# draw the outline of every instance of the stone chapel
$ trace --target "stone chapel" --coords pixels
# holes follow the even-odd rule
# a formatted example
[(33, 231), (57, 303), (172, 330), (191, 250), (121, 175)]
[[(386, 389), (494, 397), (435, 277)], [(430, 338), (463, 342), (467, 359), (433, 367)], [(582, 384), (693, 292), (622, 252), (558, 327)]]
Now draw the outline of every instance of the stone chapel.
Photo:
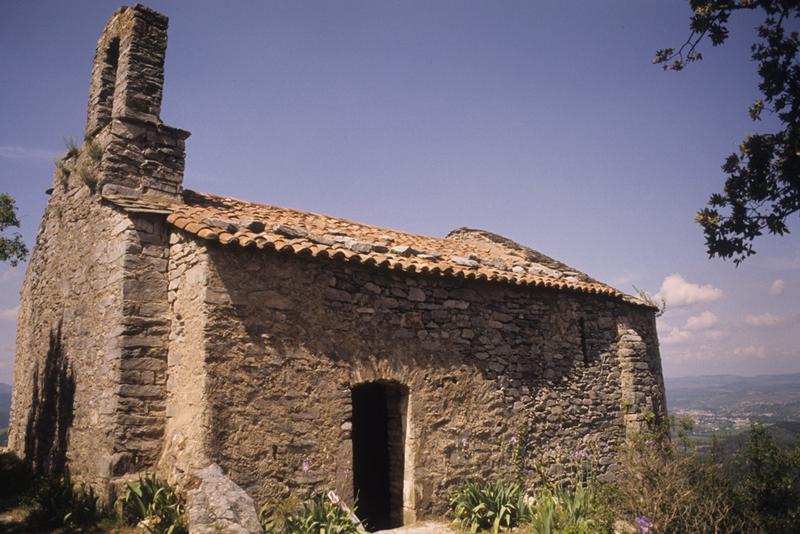
[(119, 8), (98, 40), (91, 74), (85, 144), (59, 161), (21, 294), (9, 446), (38, 469), (56, 474), (68, 469), (74, 479), (90, 483), (106, 498), (118, 497), (123, 481), (154, 472), (186, 491), (190, 501), (200, 499), (210, 472), (256, 507), (296, 492), (335, 490), (348, 504), (358, 495), (360, 513), (373, 528), (389, 528), (444, 512), (448, 488), (471, 477), (513, 476), (512, 454), (519, 438), (524, 440), (523, 454), (547, 465), (553, 450), (590, 450), (603, 470), (612, 466), (614, 448), (650, 418), (667, 414), (653, 307), (534, 250), (487, 231), (459, 227), (444, 237), (427, 237), (313, 213), (192, 191), (183, 187), (185, 144), (190, 133), (160, 122), (168, 18), (141, 5)]

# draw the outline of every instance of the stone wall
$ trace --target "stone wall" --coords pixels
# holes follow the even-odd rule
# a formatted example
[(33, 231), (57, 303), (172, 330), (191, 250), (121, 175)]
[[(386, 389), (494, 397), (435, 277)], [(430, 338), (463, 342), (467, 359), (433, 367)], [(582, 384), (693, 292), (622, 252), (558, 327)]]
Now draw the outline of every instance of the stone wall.
[[(123, 266), (127, 245), (120, 236), (129, 224), (124, 212), (97, 201), (75, 171), (78, 163), (75, 157), (66, 161), (54, 180), (52, 194), (39, 229), (21, 294), (19, 313), (9, 447), (17, 453), (33, 461), (54, 443), (54, 436), (59, 436), (56, 465), (67, 459), (76, 478), (93, 482), (102, 487), (109, 478), (118, 405), (116, 396), (119, 371), (119, 357), (115, 349), (122, 326)], [(65, 369), (56, 380), (45, 370), (54, 366)], [(64, 465), (41, 466), (46, 471), (60, 471)], [(61, 416), (54, 417), (52, 406), (60, 406)], [(73, 384), (74, 392), (70, 394), (69, 382)]]
[(167, 356), (172, 316), (168, 300), (169, 230), (160, 207), (181, 198), (186, 132), (163, 125), (160, 119), (167, 18), (140, 5), (120, 8), (111, 18), (98, 41), (90, 88), (85, 144), (58, 162), (52, 193), (31, 258), (21, 296), (10, 443), (12, 448), (49, 472), (61, 472), (67, 465), (76, 478), (91, 481), (103, 495), (137, 473), (154, 469), (162, 451), (166, 418)]
[(77, 479), (91, 481), (104, 495), (113, 479), (153, 468), (161, 450), (165, 419), (166, 361), (170, 318), (167, 300), (168, 236), (163, 216), (128, 213), (96, 196), (76, 171), (91, 158), (85, 151), (62, 162), (54, 180), (52, 194), (39, 230), (21, 295), (18, 325), (10, 445), (13, 450), (37, 463), (46, 471), (61, 472), (66, 462)]
[(190, 133), (162, 124), (160, 115), (164, 78), (164, 64), (167, 42), (168, 18), (141, 5), (121, 7), (110, 19), (98, 40), (90, 83), (88, 113), (85, 137), (98, 143), (104, 150), (96, 187), (103, 195), (142, 196), (156, 196), (178, 199), (181, 192), (185, 159), (185, 141)]
[(130, 214), (119, 238), (125, 241), (125, 253), (123, 260), (123, 291), (121, 328), (113, 330), (116, 336), (111, 354), (120, 361), (120, 371), (116, 379), (118, 383), (119, 408), (114, 430), (115, 441), (112, 474), (118, 477), (153, 469), (160, 455), (163, 441), (166, 412), (167, 355), (171, 320), (167, 298), (168, 278), (169, 233), (162, 217), (142, 214)]
[(168, 296), (172, 321), (169, 339), (168, 378), (166, 434), (160, 468), (172, 482), (181, 487), (192, 483), (192, 473), (208, 466), (210, 462), (206, 453), (206, 442), (209, 436), (209, 428), (206, 399), (207, 379), (205, 338), (207, 332), (205, 307), (207, 267), (206, 256), (199, 252), (205, 247), (193, 240), (185, 239), (180, 233), (173, 233), (171, 237)]
[[(611, 464), (613, 448), (625, 438), (627, 427), (641, 422), (649, 411), (663, 416), (664, 408), (653, 310), (604, 297), (392, 272), (338, 262), (208, 244), (193, 250), (195, 264), (207, 263), (204, 309), (205, 393), (208, 405), (207, 455), (259, 502), (279, 500), (289, 494), (334, 488), (342, 495), (352, 500), (351, 386), (371, 381), (394, 381), (409, 387), (404, 480), (407, 518), (441, 513), (446, 505), (445, 492), (450, 485), (473, 476), (512, 476), (512, 437), (520, 427), (528, 429), (529, 455), (551, 461), (555, 450), (592, 450), (603, 470)], [(189, 283), (177, 287), (179, 302), (182, 291), (194, 291)]]

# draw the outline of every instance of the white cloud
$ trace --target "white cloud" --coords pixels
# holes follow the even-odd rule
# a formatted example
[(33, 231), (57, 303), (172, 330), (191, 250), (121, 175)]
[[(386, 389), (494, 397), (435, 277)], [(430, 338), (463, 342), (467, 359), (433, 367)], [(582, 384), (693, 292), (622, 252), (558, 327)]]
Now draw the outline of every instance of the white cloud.
[(696, 316), (690, 316), (686, 322), (685, 328), (689, 330), (704, 330), (708, 329), (718, 322), (718, 317), (713, 313), (707, 310)]
[(54, 159), (59, 155), (57, 151), (42, 149), (38, 148), (12, 145), (0, 145), (0, 159), (13, 160), (23, 160), (30, 161), (47, 160), (49, 161)]
[(673, 307), (689, 305), (701, 302), (715, 301), (725, 296), (722, 290), (710, 284), (702, 285), (689, 282), (678, 273), (667, 276), (663, 281), (659, 292), (656, 296), (657, 299), (664, 299), (669, 307)]
[(716, 329), (711, 330), (704, 331), (704, 338), (711, 340), (717, 340), (721, 339), (727, 335), (727, 331)]
[(779, 296), (783, 295), (785, 288), (785, 283), (782, 279), (777, 279), (773, 281), (773, 282), (769, 290), (769, 295), (775, 296)]
[(660, 337), (661, 343), (666, 345), (683, 343), (687, 341), (692, 337), (691, 332), (678, 328), (673, 328), (664, 336)]
[(709, 340), (718, 340), (727, 335), (727, 331), (711, 328), (718, 323), (718, 316), (707, 310), (697, 315), (688, 317), (683, 327), (676, 327), (662, 320), (658, 321), (659, 338), (662, 345), (675, 345), (685, 343), (689, 341), (699, 341), (701, 338), (696, 337), (701, 330), (704, 339)]
[(753, 326), (772, 326), (780, 324), (784, 322), (785, 318), (782, 316), (766, 313), (767, 314), (755, 315), (748, 314), (745, 318), (745, 322)]
[(739, 346), (734, 349), (734, 354), (740, 356), (744, 356), (753, 357), (757, 359), (764, 359), (766, 356), (766, 352), (764, 346), (758, 346), (750, 345), (748, 346)]
[(17, 316), (18, 314), (19, 306), (12, 308), (0, 308), (0, 321), (16, 321)]

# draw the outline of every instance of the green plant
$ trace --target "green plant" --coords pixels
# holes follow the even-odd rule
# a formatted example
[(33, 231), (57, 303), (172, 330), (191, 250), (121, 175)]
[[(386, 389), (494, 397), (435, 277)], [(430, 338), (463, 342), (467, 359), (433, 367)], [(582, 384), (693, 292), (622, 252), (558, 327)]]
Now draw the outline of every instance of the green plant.
[(488, 482), (471, 480), (451, 493), (449, 500), (450, 506), (456, 521), (473, 533), (487, 529), (496, 534), (502, 528), (509, 529), (516, 526), (527, 513), (527, 506), (524, 500), (518, 484), (514, 483), (509, 484), (501, 481)]
[(696, 453), (682, 453), (668, 438), (669, 424), (659, 424), (630, 439), (621, 449), (614, 482), (601, 486), (595, 494), (595, 516), (633, 521), (637, 516), (645, 518), (654, 525), (653, 531), (662, 534), (716, 533), (739, 532), (761, 533), (748, 513), (739, 507), (730, 479), (718, 464)]
[(68, 177), (71, 172), (67, 165), (67, 161), (66, 157), (58, 157), (54, 161), (57, 171), (62, 178), (62, 179)]
[(753, 423), (746, 444), (739, 454), (737, 460), (736, 492), (745, 508), (752, 510), (759, 520), (764, 531), (772, 533), (789, 533), (800, 532), (800, 445), (793, 450), (779, 447), (772, 436), (762, 425)]
[(144, 527), (152, 534), (183, 534), (188, 532), (184, 516), (184, 507), (182, 501), (168, 484), (153, 475), (148, 475), (140, 478), (135, 482), (126, 482), (127, 487), (122, 506), (123, 515), (130, 523), (137, 523)]
[(640, 288), (634, 285), (633, 287), (637, 294), (640, 300), (644, 301), (648, 305), (656, 309), (655, 317), (659, 317), (663, 316), (666, 311), (667, 306), (667, 302), (664, 298), (660, 298), (660, 303), (655, 300), (647, 291)]
[(587, 487), (583, 485), (578, 485), (574, 488), (560, 487), (540, 491), (533, 499), (530, 505), (529, 520), (529, 525), (534, 534), (549, 534), (554, 531), (563, 534), (598, 534), (609, 531), (604, 521), (600, 518), (593, 501), (593, 492)]
[(5, 193), (0, 193), (0, 262), (8, 261), (12, 267), (17, 265), (19, 261), (24, 261), (28, 254), (28, 250), (19, 232), (15, 232), (4, 237), (1, 233), (9, 228), (20, 227), (20, 222), (16, 213), (15, 201), (12, 197)]
[(277, 534), (285, 531), (285, 520), (290, 515), (301, 508), (303, 502), (293, 495), (276, 502), (267, 502), (260, 508), (258, 516), (263, 531), (267, 534)]
[[(269, 510), (265, 506), (258, 515), (264, 532), (270, 534), (284, 533), (289, 534), (358, 534), (357, 526), (351, 520), (351, 515), (341, 508), (333, 504), (324, 495), (319, 494), (304, 502), (299, 510), (284, 516), (279, 511)], [(356, 514), (356, 505), (351, 512)]]
[(63, 159), (68, 159), (77, 156), (80, 152), (78, 144), (76, 140), (73, 136), (65, 136), (63, 139), (67, 151)]
[(33, 500), (36, 507), (29, 518), (30, 523), (40, 527), (63, 528), (69, 529), (91, 526), (107, 515), (106, 510), (101, 507), (97, 496), (91, 486), (83, 484), (76, 488), (67, 474), (59, 478), (46, 478), (36, 481), (33, 494)]
[(93, 192), (94, 192), (97, 186), (97, 181), (98, 181), (95, 167), (87, 161), (83, 161), (77, 168), (77, 172), (79, 176), (87, 187)]
[(103, 153), (103, 149), (100, 144), (93, 140), (86, 142), (84, 149), (88, 156), (95, 162), (99, 161), (102, 157)]

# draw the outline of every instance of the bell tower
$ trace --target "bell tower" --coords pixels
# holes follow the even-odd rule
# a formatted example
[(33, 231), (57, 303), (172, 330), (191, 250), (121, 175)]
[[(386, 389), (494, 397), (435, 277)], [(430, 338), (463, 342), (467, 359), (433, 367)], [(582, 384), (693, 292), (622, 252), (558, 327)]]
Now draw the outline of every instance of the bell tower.
[(164, 197), (177, 200), (181, 195), (185, 157), (185, 140), (190, 136), (189, 132), (163, 124), (160, 117), (164, 78), (164, 64), (167, 41), (168, 18), (138, 3), (132, 7), (120, 7), (108, 22), (98, 42), (94, 58), (89, 92), (87, 122), (84, 136), (86, 141), (96, 143), (102, 150), (96, 192), (106, 197)]

